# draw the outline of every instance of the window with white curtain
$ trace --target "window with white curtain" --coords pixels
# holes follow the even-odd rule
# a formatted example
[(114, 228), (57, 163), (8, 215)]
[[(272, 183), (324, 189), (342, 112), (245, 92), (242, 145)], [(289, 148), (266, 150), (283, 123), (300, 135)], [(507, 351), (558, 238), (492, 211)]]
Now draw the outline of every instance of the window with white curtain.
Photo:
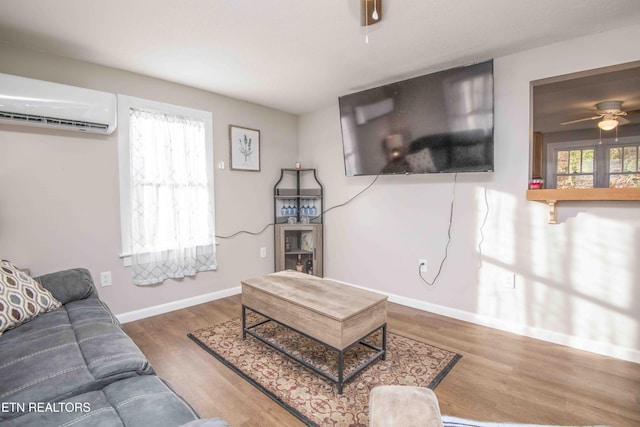
[(159, 283), (168, 278), (179, 278), (195, 275), (198, 271), (215, 270), (217, 266), (215, 246), (213, 180), (212, 116), (209, 112), (119, 95), (119, 140), (121, 217), (123, 254), (130, 261), (135, 285), (147, 285)]

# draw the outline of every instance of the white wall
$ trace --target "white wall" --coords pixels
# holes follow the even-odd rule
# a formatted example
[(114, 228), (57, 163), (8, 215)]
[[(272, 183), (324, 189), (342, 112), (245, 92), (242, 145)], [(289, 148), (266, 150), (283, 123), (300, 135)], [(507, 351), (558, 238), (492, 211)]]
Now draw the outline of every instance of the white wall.
[[(117, 130), (112, 136), (93, 136), (84, 134), (16, 126), (0, 125), (0, 257), (29, 268), (34, 275), (75, 267), (87, 267), (97, 281), (101, 271), (112, 271), (114, 285), (99, 289), (101, 296), (117, 315), (186, 299), (197, 300), (211, 294), (239, 286), (241, 279), (273, 272), (273, 228), (256, 237), (243, 235), (231, 240), (218, 240), (218, 271), (199, 273), (194, 277), (150, 287), (137, 287), (132, 284), (130, 269), (123, 267), (120, 257)], [(217, 235), (226, 235), (242, 229), (257, 231), (273, 220), (272, 190), (281, 167), (291, 167), (297, 159), (297, 117), (264, 107), (152, 78), (96, 65), (0, 45), (0, 72), (123, 94), (212, 111), (213, 115), (215, 162), (223, 160), (228, 167), (223, 170), (215, 169), (216, 227)], [(261, 172), (229, 171), (229, 158), (229, 123), (261, 130)], [(259, 247), (267, 247), (268, 258), (259, 258)]]
[[(399, 302), (533, 336), (640, 362), (640, 219), (640, 202), (566, 202), (559, 205), (559, 225), (548, 225), (545, 204), (525, 201), (529, 164), (530, 81), (600, 67), (640, 60), (640, 51), (610, 40), (640, 40), (640, 26), (634, 26), (495, 59), (495, 174), (458, 174), (449, 255), (434, 286), (426, 286), (417, 275), (417, 260), (424, 257), (429, 261), (426, 279), (432, 281), (445, 252), (454, 175), (381, 176), (371, 189), (346, 206), (326, 214), (325, 276), (390, 294)], [(373, 177), (344, 177), (338, 104), (300, 118), (300, 155), (305, 166), (316, 167), (325, 186), (328, 206), (343, 202), (371, 182)], [(508, 289), (502, 284), (515, 274), (515, 289)]]

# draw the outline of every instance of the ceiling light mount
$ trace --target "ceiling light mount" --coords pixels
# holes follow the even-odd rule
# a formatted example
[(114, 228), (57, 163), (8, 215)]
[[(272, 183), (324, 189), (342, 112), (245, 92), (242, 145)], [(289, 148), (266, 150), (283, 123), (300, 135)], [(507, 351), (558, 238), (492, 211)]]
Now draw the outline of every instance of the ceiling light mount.
[(382, 18), (382, 0), (360, 0), (361, 5), (360, 24), (362, 26), (368, 26), (373, 25), (379, 22)]

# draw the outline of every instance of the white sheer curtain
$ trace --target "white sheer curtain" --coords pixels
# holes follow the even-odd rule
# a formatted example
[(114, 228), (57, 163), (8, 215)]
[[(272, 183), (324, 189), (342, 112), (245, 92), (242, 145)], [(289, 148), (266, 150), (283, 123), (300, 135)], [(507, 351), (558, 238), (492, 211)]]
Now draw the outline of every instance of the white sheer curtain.
[(188, 117), (138, 109), (130, 109), (130, 143), (132, 262), (133, 280), (136, 285), (158, 284), (168, 278), (181, 278), (185, 276), (195, 275), (197, 271), (214, 270), (217, 266), (215, 248), (212, 200), (207, 170), (204, 122)]

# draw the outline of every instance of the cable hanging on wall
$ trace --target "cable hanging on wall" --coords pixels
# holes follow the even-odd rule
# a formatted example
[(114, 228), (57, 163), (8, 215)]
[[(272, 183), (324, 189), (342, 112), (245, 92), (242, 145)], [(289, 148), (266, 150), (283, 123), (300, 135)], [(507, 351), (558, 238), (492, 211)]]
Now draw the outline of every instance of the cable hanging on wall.
[[(337, 208), (345, 206), (372, 187), (381, 175), (377, 175), (366, 187), (344, 202), (333, 206), (325, 210), (318, 215), (309, 219), (312, 221), (315, 219), (320, 217), (330, 211)], [(241, 230), (229, 235), (224, 236), (220, 235), (216, 235), (215, 237), (221, 239), (230, 239), (235, 237), (241, 234), (246, 234), (256, 236), (261, 234), (271, 226), (275, 226), (275, 223), (269, 223), (260, 230), (261, 231), (253, 232), (246, 230)]]
[(422, 263), (418, 265), (418, 274), (420, 278), (423, 282), (429, 286), (433, 286), (442, 272), (443, 266), (448, 256), (448, 249), (451, 242), (451, 236), (452, 222), (456, 190), (457, 178), (458, 174), (455, 172), (450, 206), (449, 222), (447, 234), (448, 238), (445, 247), (445, 252), (443, 257), (439, 265), (438, 271), (432, 281), (430, 282), (424, 278), (421, 269), (423, 265)]
[(485, 185), (484, 189), (484, 193), (485, 213), (483, 220), (479, 229), (480, 236), (481, 236), (480, 240), (478, 244), (478, 250), (480, 262), (479, 263), (478, 269), (482, 268), (483, 262), (482, 246), (484, 242), (485, 238), (483, 230), (488, 218), (489, 212), (489, 206), (487, 192), (487, 188)]

